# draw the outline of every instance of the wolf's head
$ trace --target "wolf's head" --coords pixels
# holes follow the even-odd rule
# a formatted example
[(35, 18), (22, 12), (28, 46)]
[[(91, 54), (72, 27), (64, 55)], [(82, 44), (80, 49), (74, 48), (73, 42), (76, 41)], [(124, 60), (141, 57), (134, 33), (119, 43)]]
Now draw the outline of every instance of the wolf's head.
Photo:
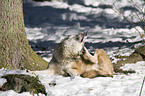
[(87, 34), (88, 33), (80, 33), (76, 35), (71, 35), (67, 37), (62, 41), (64, 45), (65, 49), (66, 50), (71, 54), (75, 55), (81, 52), (84, 46), (84, 42), (85, 44), (84, 40)]
[(53, 55), (57, 60), (59, 62), (65, 62), (67, 60), (72, 60), (72, 59), (77, 57), (78, 56), (82, 53), (82, 49), (84, 48), (84, 42), (85, 44), (84, 40), (87, 34), (85, 33), (80, 33), (76, 35), (72, 35), (68, 36), (57, 45), (54, 51)]
[(66, 41), (70, 42), (71, 45), (71, 42), (75, 42), (84, 44), (84, 40), (87, 35), (87, 33), (80, 33), (76, 35), (70, 35), (65, 38), (64, 41)]

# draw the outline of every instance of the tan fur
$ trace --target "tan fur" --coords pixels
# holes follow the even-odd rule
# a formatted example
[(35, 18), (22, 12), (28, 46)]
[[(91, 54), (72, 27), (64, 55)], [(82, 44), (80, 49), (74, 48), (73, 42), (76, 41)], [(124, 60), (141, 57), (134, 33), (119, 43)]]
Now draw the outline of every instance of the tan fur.
[(91, 55), (85, 47), (84, 49), (85, 53), (82, 55), (80, 60), (79, 61), (75, 61), (72, 67), (74, 69), (83, 77), (92, 78), (99, 76), (113, 76), (113, 66), (110, 59), (109, 58), (106, 52), (102, 49), (96, 49), (94, 56)]
[(111, 76), (112, 76), (114, 71), (112, 62), (111, 61), (106, 52), (102, 49), (96, 49), (95, 54), (98, 54), (96, 55), (98, 59), (98, 64), (101, 70), (105, 72), (106, 74), (104, 75)]

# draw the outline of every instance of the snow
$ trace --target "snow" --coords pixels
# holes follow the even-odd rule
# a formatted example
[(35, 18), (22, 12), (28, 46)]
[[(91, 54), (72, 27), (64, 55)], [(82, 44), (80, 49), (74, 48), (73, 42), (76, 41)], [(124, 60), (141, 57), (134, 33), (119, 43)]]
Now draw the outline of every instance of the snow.
[[(113, 78), (109, 77), (98, 77), (93, 79), (78, 77), (73, 78), (71, 77), (54, 76), (50, 76), (46, 74), (39, 74), (39, 80), (45, 85), (48, 95), (49, 96), (137, 96), (139, 95), (141, 86), (145, 72), (145, 61), (141, 61), (136, 64), (127, 64), (121, 68), (124, 69), (132, 69), (137, 71), (136, 73), (127, 75), (121, 74), (114, 75)], [(20, 94), (13, 92), (15, 91), (9, 90), (11, 91), (1, 92), (0, 91), (0, 95), (3, 96), (10, 96), (9, 93), (12, 96), (16, 95), (17, 96), (30, 96), (29, 92), (25, 92)], [(6, 70), (0, 70), (0, 72), (5, 72), (5, 74), (10, 74), (10, 71)], [(16, 73), (27, 74), (29, 73), (23, 72), (25, 71), (21, 72), (19, 71), (21, 70), (14, 72)], [(54, 86), (49, 86), (49, 83), (56, 83), (56, 85)], [(145, 89), (143, 89), (142, 94), (142, 96), (144, 96), (145, 94)], [(12, 74), (14, 70), (11, 70)], [(39, 95), (42, 96), (42, 94)]]
[[(84, 0), (84, 3), (80, 2), (82, 0), (76, 0), (65, 2), (63, 2), (67, 0), (62, 0), (62, 3), (58, 0), (54, 0), (51, 2), (35, 2), (31, 0), (24, 0), (24, 12), (26, 13), (25, 20), (25, 28), (29, 42), (32, 47), (36, 53), (40, 53), (40, 56), (45, 60), (49, 62), (51, 59), (53, 50), (58, 43), (68, 35), (77, 34), (80, 32), (86, 32), (88, 33), (87, 37), (85, 41), (85, 45), (90, 52), (94, 52), (95, 49), (100, 48), (104, 49), (112, 60), (112, 62), (116, 62), (120, 59), (115, 58), (116, 55), (123, 56), (129, 56), (135, 49), (130, 48), (137, 48), (143, 45), (142, 39), (141, 39), (137, 30), (142, 34), (144, 34), (144, 32), (138, 24), (133, 27), (118, 14), (115, 11), (108, 7), (109, 8), (100, 7), (105, 4), (113, 7), (113, 3), (121, 11), (123, 15), (128, 17), (131, 22), (135, 22), (139, 23), (140, 19), (136, 17), (135, 12), (138, 12), (139, 16), (143, 16), (144, 15), (136, 10), (144, 9), (145, 5), (143, 5), (143, 0), (131, 0), (134, 2), (130, 4), (130, 0), (119, 0), (115, 2), (112, 0)], [(93, 79), (78, 77), (73, 78), (71, 77), (63, 77), (59, 75), (51, 76), (47, 74), (39, 74), (39, 79), (44, 85), (49, 96), (139, 96), (140, 91), (143, 79), (145, 75), (145, 61), (141, 61), (134, 64), (127, 64), (121, 68), (125, 70), (129, 70), (131, 69), (136, 71), (136, 73), (126, 75), (120, 73), (114, 74), (113, 78), (109, 77), (98, 77)], [(28, 73), (24, 70), (9, 70), (4, 68), (0, 70), (0, 77), (7, 74), (25, 74), (35, 76), (35, 75)], [(34, 96), (28, 92), (18, 93), (12, 90), (8, 90), (10, 91), (0, 92), (0, 96)], [(2, 86), (7, 80), (0, 78), (0, 86)], [(145, 84), (142, 92), (142, 96), (145, 96)], [(56, 83), (56, 86), (50, 86), (49, 83)], [(139, 7), (132, 7), (132, 4), (135, 4)], [(39, 96), (44, 96), (43, 94), (39, 94)], [(133, 19), (129, 18), (130, 15)]]

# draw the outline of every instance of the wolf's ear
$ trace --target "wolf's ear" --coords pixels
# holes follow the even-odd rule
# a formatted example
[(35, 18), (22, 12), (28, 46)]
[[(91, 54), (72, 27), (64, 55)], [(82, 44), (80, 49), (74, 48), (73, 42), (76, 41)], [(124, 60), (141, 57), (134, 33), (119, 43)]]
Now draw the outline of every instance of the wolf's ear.
[(69, 39), (71, 35), (69, 35), (64, 39), (67, 40)]

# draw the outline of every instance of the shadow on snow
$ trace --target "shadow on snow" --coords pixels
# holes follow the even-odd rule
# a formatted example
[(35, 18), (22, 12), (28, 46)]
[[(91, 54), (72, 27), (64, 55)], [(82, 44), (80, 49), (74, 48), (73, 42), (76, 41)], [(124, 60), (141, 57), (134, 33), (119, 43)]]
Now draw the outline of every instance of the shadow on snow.
[[(111, 18), (112, 16), (103, 12), (102, 12), (98, 14), (92, 14), (80, 13), (73, 11), (69, 10), (68, 8), (66, 9), (62, 9), (54, 8), (50, 6), (33, 6), (32, 3), (27, 2), (25, 3), (24, 4), (24, 11), (26, 15), (24, 19), (25, 19), (25, 26), (38, 27), (44, 27), (45, 25), (50, 26), (70, 26), (70, 27), (75, 24), (79, 22), (81, 26), (82, 27), (87, 26), (91, 28), (91, 27), (95, 27), (96, 25), (107, 28), (127, 28), (132, 28), (133, 26), (125, 20), (120, 20), (120, 17), (112, 18)], [(125, 11), (126, 10), (130, 10), (137, 11), (133, 8), (123, 7), (124, 8), (120, 8)], [(98, 8), (106, 9), (107, 8), (111, 6), (106, 7), (108, 6), (99, 5)], [(139, 22), (135, 23), (132, 22), (135, 26), (141, 24), (143, 24)], [(81, 16), (86, 18), (87, 19), (77, 18)], [(65, 14), (65, 19), (63, 19), (63, 15)], [(77, 17), (73, 17), (73, 15), (75, 16)], [(89, 5), (88, 7), (90, 7)], [(93, 8), (92, 6), (91, 8)]]

